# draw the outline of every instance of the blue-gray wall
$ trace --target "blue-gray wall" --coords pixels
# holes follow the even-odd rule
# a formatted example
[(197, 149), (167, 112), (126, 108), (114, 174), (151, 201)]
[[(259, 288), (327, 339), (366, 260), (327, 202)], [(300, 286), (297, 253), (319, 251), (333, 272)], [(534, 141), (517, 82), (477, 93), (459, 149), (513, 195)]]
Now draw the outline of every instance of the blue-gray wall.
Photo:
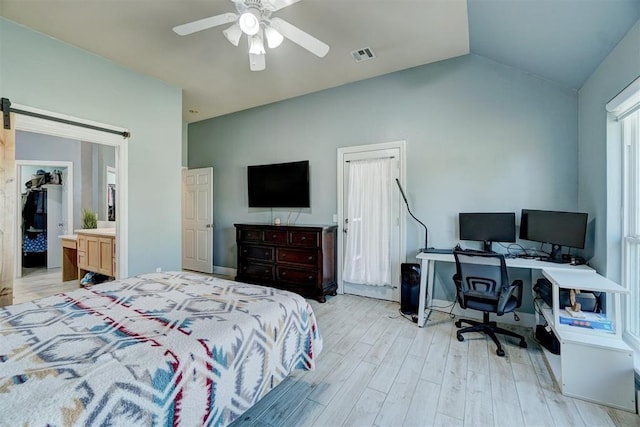
[[(191, 124), (188, 131), (188, 164), (190, 168), (210, 166), (214, 167), (214, 263), (219, 266), (236, 267), (233, 222), (270, 222), (270, 211), (247, 208), (246, 165), (309, 159), (311, 171), (311, 209), (303, 211), (297, 223), (330, 223), (337, 208), (336, 169), (337, 148), (356, 145), (402, 140), (407, 140), (407, 192), (413, 212), (426, 223), (430, 231), (430, 245), (449, 248), (458, 241), (457, 214), (461, 211), (514, 211), (519, 213), (522, 208), (574, 210), (578, 207), (577, 132), (577, 94), (553, 83), (475, 55), (461, 57), (411, 69), (249, 110)], [(408, 218), (406, 253), (409, 261), (421, 245), (424, 233), (418, 224)], [(449, 289), (451, 271), (442, 268), (443, 289)], [(471, 248), (474, 242), (462, 242)]]
[(130, 129), (132, 135), (128, 142), (129, 211), (128, 220), (129, 274), (153, 271), (156, 266), (165, 269), (179, 269), (181, 265), (181, 178), (182, 100), (181, 89), (132, 71), (92, 54), (30, 30), (0, 17), (0, 95), (15, 103)]
[[(619, 281), (621, 272), (620, 214), (620, 178), (621, 174), (620, 149), (612, 139), (607, 145), (607, 116), (605, 105), (632, 81), (640, 76), (640, 21), (638, 21), (616, 47), (599, 66), (579, 91), (579, 206), (596, 218), (596, 249), (592, 264), (600, 272), (615, 281)], [(608, 181), (611, 186), (608, 191)]]
[[(61, 161), (72, 162), (73, 166), (73, 184), (74, 188), (73, 201), (73, 220), (74, 224), (70, 227), (70, 230), (81, 228), (82, 221), (81, 217), (82, 203), (82, 188), (83, 184), (82, 175), (83, 165), (81, 159), (81, 143), (76, 140), (29, 132), (16, 131), (16, 139), (15, 156), (16, 160), (36, 160)], [(24, 182), (20, 181), (21, 188), (24, 188)], [(85, 167), (91, 168), (90, 164)]]

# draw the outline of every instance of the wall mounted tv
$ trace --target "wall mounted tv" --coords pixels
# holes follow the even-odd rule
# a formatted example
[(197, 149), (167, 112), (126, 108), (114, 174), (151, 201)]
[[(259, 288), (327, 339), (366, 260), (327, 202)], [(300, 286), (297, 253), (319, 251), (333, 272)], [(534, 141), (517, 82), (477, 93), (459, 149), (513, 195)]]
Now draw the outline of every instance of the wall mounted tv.
[(248, 186), (248, 201), (249, 207), (275, 208), (310, 208), (309, 160), (285, 163), (273, 164), (247, 166)]

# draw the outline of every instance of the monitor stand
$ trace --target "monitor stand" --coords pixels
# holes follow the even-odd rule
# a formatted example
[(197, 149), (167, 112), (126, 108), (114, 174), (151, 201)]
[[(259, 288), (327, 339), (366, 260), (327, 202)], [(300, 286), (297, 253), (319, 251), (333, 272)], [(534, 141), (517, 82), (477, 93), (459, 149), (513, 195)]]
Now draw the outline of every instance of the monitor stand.
[(566, 261), (562, 259), (562, 253), (561, 249), (562, 249), (561, 245), (556, 244), (552, 244), (552, 249), (549, 257), (545, 258), (541, 258), (540, 260), (543, 261), (555, 263), (569, 263), (569, 261)]
[(493, 253), (492, 248), (492, 242), (490, 241), (483, 241), (483, 251), (489, 253)]

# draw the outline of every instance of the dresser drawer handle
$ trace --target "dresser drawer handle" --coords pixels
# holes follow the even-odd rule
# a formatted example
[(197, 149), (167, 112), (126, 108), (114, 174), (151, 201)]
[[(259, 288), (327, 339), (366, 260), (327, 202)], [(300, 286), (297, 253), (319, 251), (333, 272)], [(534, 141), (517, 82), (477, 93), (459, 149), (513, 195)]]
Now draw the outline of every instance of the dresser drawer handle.
[(269, 256), (269, 252), (267, 251), (265, 251), (264, 254), (265, 256)]
[(273, 234), (272, 237), (272, 238), (276, 238), (277, 236), (277, 234)]
[(242, 269), (244, 270), (242, 271), (246, 271), (247, 269), (247, 268), (245, 265)]
[(282, 272), (282, 276), (286, 276), (288, 274), (286, 272)]
[(306, 236), (302, 236), (301, 239), (301, 241), (305, 241), (306, 240)]
[(245, 254), (248, 252), (247, 249), (244, 249), (243, 252)]
[(264, 271), (265, 274), (268, 274), (269, 272), (268, 268), (267, 270), (266, 268)]
[(309, 256), (308, 259), (309, 261), (313, 260), (313, 256)]
[(309, 275), (308, 278), (308, 280), (312, 280), (313, 278), (313, 276)]
[(281, 253), (281, 258), (285, 258), (286, 256), (286, 255), (284, 252), (282, 255)]

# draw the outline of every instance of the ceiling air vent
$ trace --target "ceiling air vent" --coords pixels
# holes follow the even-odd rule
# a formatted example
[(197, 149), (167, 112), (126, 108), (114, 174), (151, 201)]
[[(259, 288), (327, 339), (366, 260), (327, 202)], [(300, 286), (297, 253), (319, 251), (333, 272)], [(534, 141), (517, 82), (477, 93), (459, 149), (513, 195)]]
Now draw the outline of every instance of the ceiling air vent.
[(374, 59), (376, 57), (373, 51), (370, 47), (366, 47), (356, 50), (352, 51), (351, 54), (355, 61), (358, 62), (362, 62), (368, 60)]

